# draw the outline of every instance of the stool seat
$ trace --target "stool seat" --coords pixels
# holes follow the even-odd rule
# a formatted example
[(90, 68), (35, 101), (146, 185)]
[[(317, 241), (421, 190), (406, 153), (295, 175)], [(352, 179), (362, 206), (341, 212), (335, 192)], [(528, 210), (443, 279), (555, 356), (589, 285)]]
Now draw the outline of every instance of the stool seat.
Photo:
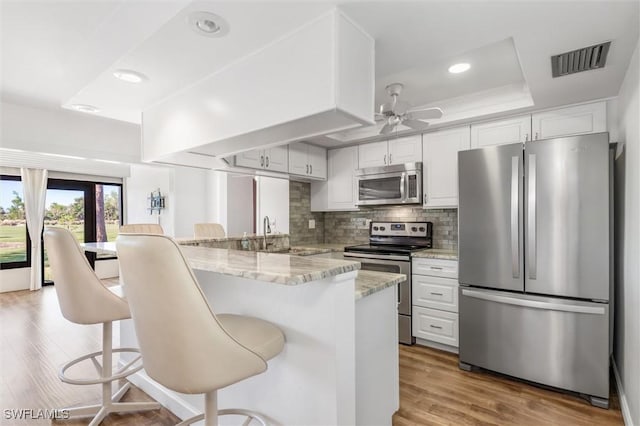
[(284, 335), (280, 329), (274, 325), (266, 321), (257, 318), (232, 314), (218, 314), (217, 318), (227, 332), (242, 345), (259, 355), (263, 360), (268, 360), (276, 356), (282, 351), (285, 341)]

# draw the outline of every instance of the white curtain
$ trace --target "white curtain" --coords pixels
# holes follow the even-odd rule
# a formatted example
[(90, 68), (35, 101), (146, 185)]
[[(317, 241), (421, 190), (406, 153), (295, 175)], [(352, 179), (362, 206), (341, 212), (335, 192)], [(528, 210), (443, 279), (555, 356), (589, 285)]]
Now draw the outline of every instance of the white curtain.
[(44, 225), (45, 203), (48, 171), (41, 169), (35, 169), (21, 168), (21, 176), (23, 185), (24, 199), (24, 204), (27, 226), (31, 239), (31, 263), (30, 290), (39, 290), (42, 285), (42, 248), (41, 237)]

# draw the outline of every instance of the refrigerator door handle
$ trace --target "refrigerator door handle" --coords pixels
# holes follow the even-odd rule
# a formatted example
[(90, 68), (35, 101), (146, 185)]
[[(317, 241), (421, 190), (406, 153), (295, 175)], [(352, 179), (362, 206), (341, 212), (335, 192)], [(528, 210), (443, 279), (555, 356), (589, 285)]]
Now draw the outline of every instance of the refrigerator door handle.
[(513, 278), (519, 278), (520, 274), (519, 266), (520, 264), (519, 241), (520, 237), (519, 232), (519, 170), (519, 165), (520, 157), (514, 155), (512, 158), (511, 195), (511, 209), (510, 213), (511, 237), (512, 273)]
[(499, 295), (466, 289), (462, 289), (462, 295), (478, 299), (524, 307), (547, 310), (589, 314), (604, 315), (606, 311), (604, 306), (588, 306), (549, 302), (525, 299), (518, 298)]
[(528, 168), (527, 209), (527, 233), (526, 238), (527, 242), (528, 264), (529, 279), (534, 280), (537, 278), (537, 272), (536, 231), (536, 154), (529, 154)]

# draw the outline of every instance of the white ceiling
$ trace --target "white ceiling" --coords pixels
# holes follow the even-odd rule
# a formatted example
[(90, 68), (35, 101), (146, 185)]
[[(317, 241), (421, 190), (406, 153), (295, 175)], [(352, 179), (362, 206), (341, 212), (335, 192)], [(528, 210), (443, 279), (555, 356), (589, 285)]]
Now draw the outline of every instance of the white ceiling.
[[(640, 9), (638, 0), (630, 1), (417, 1), (389, 1), (342, 1), (337, 3), (351, 18), (376, 39), (376, 103), (385, 101), (384, 85), (398, 81), (406, 84), (402, 97), (416, 106), (440, 105), (446, 113), (442, 120), (494, 113), (500, 110), (522, 110), (529, 107), (544, 108), (617, 95), (638, 37)], [(206, 1), (72, 1), (65, 0), (31, 1), (2, 0), (0, 4), (1, 68), (1, 94), (5, 100), (55, 108), (73, 103), (93, 104), (102, 110), (98, 115), (138, 123), (142, 109), (251, 53), (309, 21), (333, 6), (334, 2)], [(551, 77), (549, 56), (612, 39), (606, 68), (555, 79)], [(230, 24), (230, 35), (220, 39), (200, 37), (186, 26), (186, 15), (193, 10), (208, 10), (224, 17)], [(137, 86), (115, 80), (111, 74), (116, 68), (131, 68), (148, 75), (149, 81)], [(463, 60), (471, 63), (472, 69), (465, 74), (451, 75), (445, 70), (450, 64)]]

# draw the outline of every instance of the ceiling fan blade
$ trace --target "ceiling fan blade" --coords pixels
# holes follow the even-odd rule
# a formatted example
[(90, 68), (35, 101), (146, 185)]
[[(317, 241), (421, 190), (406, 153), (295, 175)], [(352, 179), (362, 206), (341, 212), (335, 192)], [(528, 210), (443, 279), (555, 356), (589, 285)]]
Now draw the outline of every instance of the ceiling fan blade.
[(410, 110), (406, 112), (410, 115), (412, 119), (437, 119), (442, 117), (443, 113), (440, 108), (428, 108), (424, 109), (420, 109)]
[(411, 128), (415, 130), (424, 130), (428, 128), (429, 127), (428, 123), (419, 120), (411, 119), (406, 119), (402, 121), (403, 125)]
[(388, 134), (393, 130), (396, 125), (396, 123), (387, 123), (381, 128), (380, 133), (380, 134), (384, 135)]

